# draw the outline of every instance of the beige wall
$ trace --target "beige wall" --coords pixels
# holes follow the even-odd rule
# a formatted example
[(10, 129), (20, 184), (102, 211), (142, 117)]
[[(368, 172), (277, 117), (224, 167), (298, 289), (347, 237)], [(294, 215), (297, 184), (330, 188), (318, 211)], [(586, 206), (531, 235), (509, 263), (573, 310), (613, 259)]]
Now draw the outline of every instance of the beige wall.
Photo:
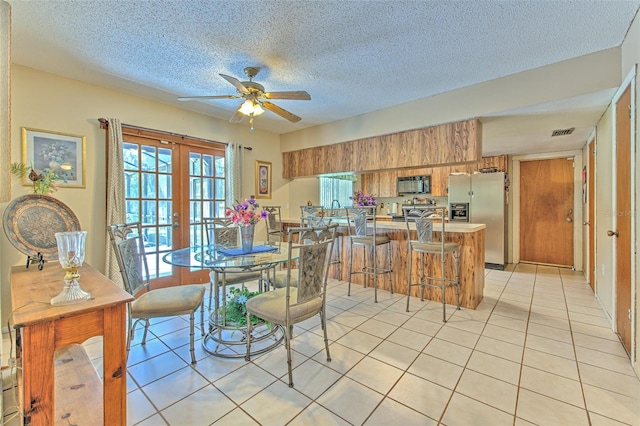
[[(107, 89), (41, 72), (21, 66), (12, 65), (12, 86), (11, 161), (21, 161), (21, 127), (26, 127), (87, 136), (86, 158), (87, 184), (85, 189), (62, 188), (53, 195), (66, 204), (75, 212), (83, 229), (88, 231), (87, 252), (86, 260), (100, 270), (104, 269), (105, 235), (105, 132), (99, 128), (98, 117), (118, 117), (124, 123), (224, 142), (229, 141), (240, 142), (254, 149), (245, 153), (245, 172), (243, 178), (243, 191), (247, 196), (255, 193), (254, 164), (257, 159), (273, 163), (273, 199), (261, 200), (262, 204), (283, 204), (289, 201), (288, 181), (281, 178), (282, 163), (278, 135), (259, 131), (249, 132), (249, 125), (237, 125), (203, 115), (179, 109)], [(0, 282), (3, 315), (10, 313), (9, 270), (11, 266), (24, 264), (26, 257), (9, 243), (3, 232), (0, 236), (1, 269)], [(29, 193), (29, 187), (22, 186), (21, 181), (14, 177), (12, 181), (12, 198)], [(4, 211), (8, 203), (0, 203), (0, 211)], [(8, 149), (4, 143), (0, 149)], [(4, 325), (7, 318), (1, 318)]]

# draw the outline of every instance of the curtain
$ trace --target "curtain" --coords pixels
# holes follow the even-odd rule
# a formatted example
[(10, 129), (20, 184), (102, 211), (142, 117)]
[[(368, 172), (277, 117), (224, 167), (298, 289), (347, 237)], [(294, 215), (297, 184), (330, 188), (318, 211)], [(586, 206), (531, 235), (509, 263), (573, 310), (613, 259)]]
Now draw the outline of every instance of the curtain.
[(226, 191), (226, 205), (230, 206), (237, 201), (243, 200), (242, 189), (243, 163), (244, 151), (244, 146), (241, 144), (228, 143), (225, 154), (227, 167), (225, 171), (226, 175), (226, 182), (227, 186)]
[[(122, 126), (119, 119), (115, 118), (108, 118), (107, 141), (107, 201), (106, 222), (107, 226), (126, 222), (124, 167)], [(121, 275), (112, 245), (107, 234), (106, 243), (105, 274), (117, 284), (123, 287)]]

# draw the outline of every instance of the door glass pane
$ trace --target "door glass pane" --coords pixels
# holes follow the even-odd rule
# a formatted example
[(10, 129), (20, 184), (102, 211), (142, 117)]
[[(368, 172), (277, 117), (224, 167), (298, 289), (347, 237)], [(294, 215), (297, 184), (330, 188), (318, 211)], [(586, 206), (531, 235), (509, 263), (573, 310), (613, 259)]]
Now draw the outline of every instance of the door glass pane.
[(171, 175), (158, 174), (158, 199), (172, 199), (172, 186), (171, 188), (172, 179)]
[(140, 221), (140, 204), (138, 200), (126, 200), (126, 222), (136, 222)]
[(202, 174), (204, 176), (213, 176), (214, 170), (214, 157), (211, 155), (203, 155), (202, 158), (202, 167), (203, 165)]
[(171, 201), (158, 201), (158, 224), (171, 224), (172, 206)]
[(213, 179), (209, 178), (203, 178), (202, 181), (203, 188), (202, 189), (202, 198), (205, 199), (213, 199), (214, 197), (213, 184)]
[(156, 208), (156, 204), (155, 200), (151, 201), (144, 200), (142, 203), (142, 225), (155, 225), (157, 222)]
[(194, 153), (192, 151), (189, 155), (190, 175), (194, 175), (199, 176), (201, 175), (201, 157), (198, 153)]
[(190, 199), (201, 199), (201, 192), (202, 186), (200, 177), (190, 177)]
[(221, 200), (225, 200), (226, 197), (225, 184), (226, 181), (223, 179), (215, 179), (215, 198)]
[(156, 174), (144, 173), (142, 175), (142, 198), (156, 198)]
[(125, 198), (138, 198), (140, 195), (140, 191), (139, 172), (133, 172), (125, 171)]
[(139, 154), (138, 150), (139, 146), (135, 144), (123, 143), (123, 147), (124, 169), (127, 170), (139, 170)]
[(215, 177), (219, 177), (224, 178), (225, 174), (225, 157), (221, 156), (216, 156), (215, 159)]
[(171, 162), (172, 156), (172, 149), (160, 148), (158, 151), (158, 173), (172, 173), (172, 166)]
[(142, 146), (142, 159), (141, 157), (142, 170), (147, 171), (157, 171), (156, 166), (156, 148), (149, 146)]

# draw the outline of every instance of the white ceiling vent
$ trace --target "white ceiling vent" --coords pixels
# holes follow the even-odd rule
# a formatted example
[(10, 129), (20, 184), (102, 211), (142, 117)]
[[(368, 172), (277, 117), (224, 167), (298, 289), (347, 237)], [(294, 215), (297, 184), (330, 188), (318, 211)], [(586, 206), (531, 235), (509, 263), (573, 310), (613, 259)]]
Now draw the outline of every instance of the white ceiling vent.
[(570, 128), (568, 129), (561, 129), (555, 130), (553, 131), (551, 136), (554, 137), (559, 136), (563, 136), (572, 134), (575, 129), (576, 128)]

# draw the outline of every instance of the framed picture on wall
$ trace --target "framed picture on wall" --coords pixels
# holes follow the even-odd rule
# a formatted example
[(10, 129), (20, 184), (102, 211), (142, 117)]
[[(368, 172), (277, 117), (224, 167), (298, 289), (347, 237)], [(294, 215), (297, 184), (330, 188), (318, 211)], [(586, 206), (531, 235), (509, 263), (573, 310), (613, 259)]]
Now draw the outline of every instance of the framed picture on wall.
[(255, 186), (255, 198), (264, 198), (268, 199), (272, 198), (271, 191), (272, 193), (272, 163), (258, 160), (256, 160), (255, 165), (255, 177), (256, 181)]
[[(77, 135), (26, 128), (22, 127), (22, 162), (28, 167), (32, 167), (38, 171), (45, 169), (54, 170), (65, 181), (59, 181), (58, 186), (63, 187), (82, 188), (86, 187), (86, 168), (85, 164), (86, 150), (86, 137)], [(24, 185), (31, 185), (26, 176), (22, 178)]]

